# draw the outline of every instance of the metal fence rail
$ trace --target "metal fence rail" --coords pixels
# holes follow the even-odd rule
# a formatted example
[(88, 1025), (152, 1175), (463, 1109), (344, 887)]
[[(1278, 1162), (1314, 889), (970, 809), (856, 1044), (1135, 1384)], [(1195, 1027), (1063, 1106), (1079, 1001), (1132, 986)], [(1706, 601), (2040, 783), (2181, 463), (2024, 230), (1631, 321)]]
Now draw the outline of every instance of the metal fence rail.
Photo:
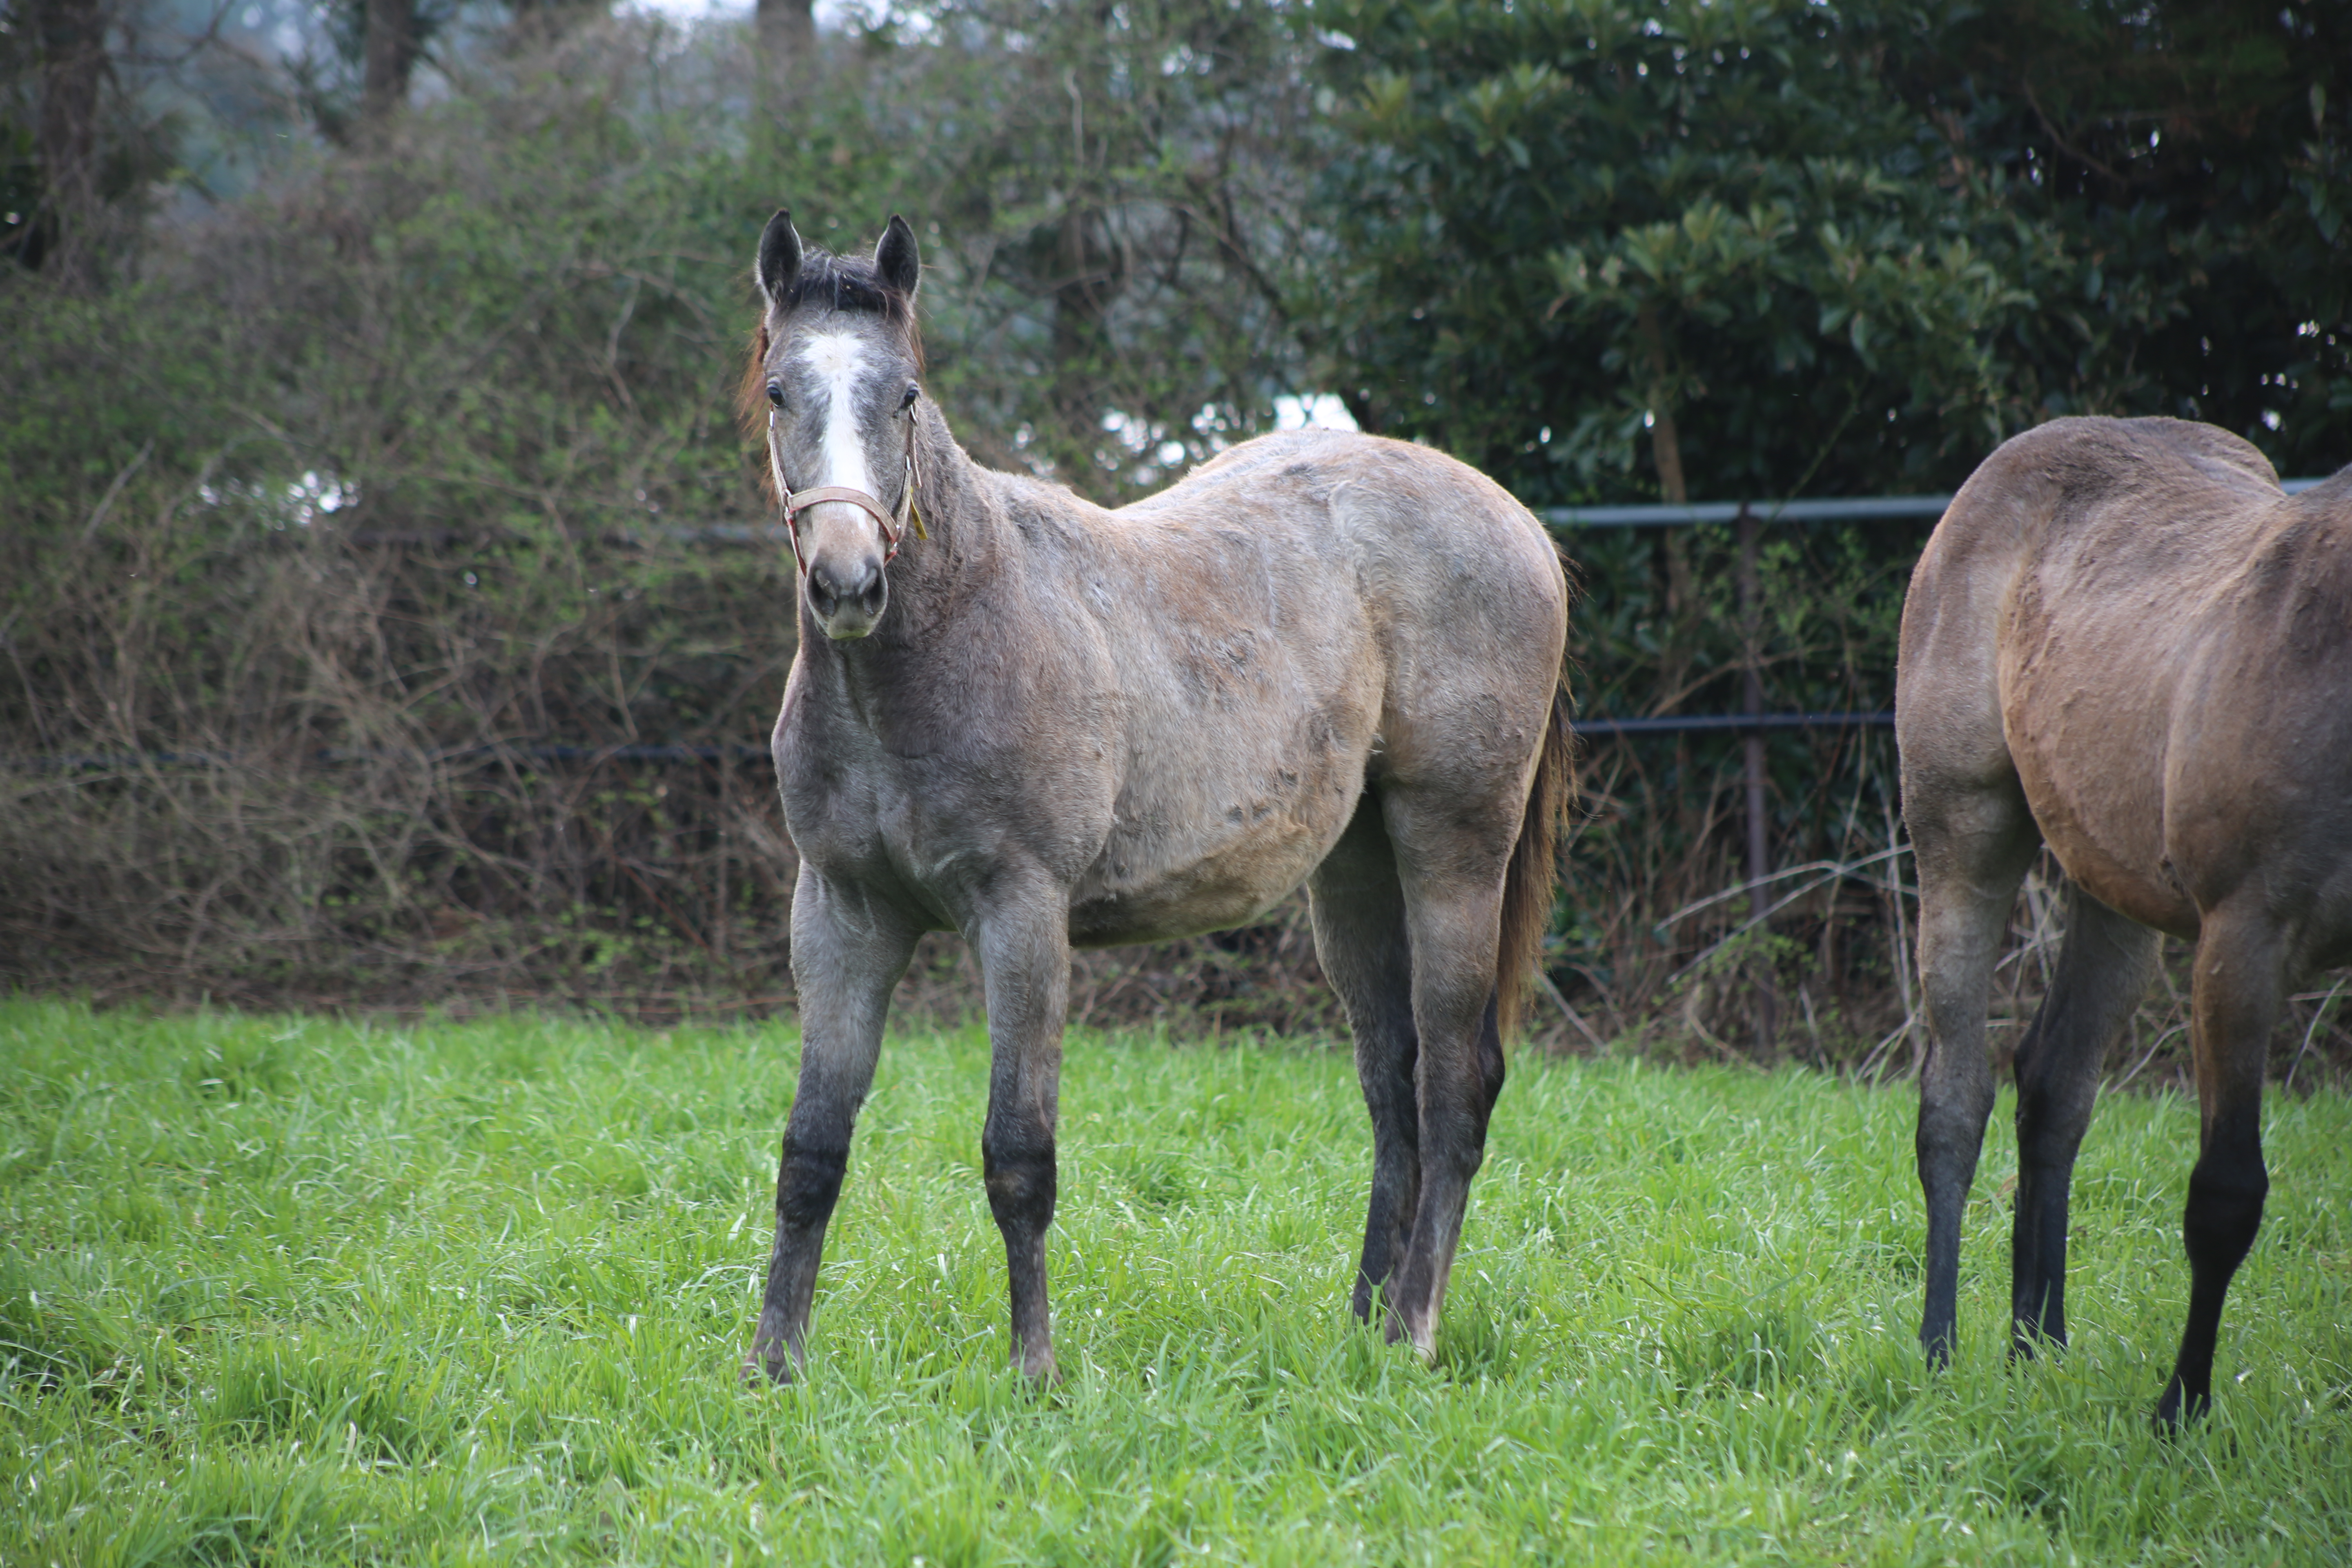
[[(1537, 514), (1552, 529), (1674, 527), (1734, 522), (1748, 514), (1765, 523), (1937, 520), (1950, 504), (1950, 494), (1791, 500), (1780, 502), (1756, 501), (1538, 508)], [(2297, 494), (2326, 481), (2319, 478), (2297, 478), (2280, 481), (2285, 493)]]
[[(1938, 520), (1953, 498), (1938, 494), (1782, 500), (1543, 508), (1536, 512), (1555, 532), (1596, 528), (1676, 527), (1733, 523), (1741, 528), (1743, 591), (1752, 583), (1757, 531), (1772, 522), (1918, 521)], [(1758, 737), (1771, 730), (1890, 727), (1895, 715), (1880, 712), (1759, 712), (1723, 715), (1595, 716), (1574, 721), (1576, 734), (1596, 740), (1727, 731)], [(591, 747), (553, 744), (479, 746), (447, 752), (403, 753), (443, 762), (481, 760), (573, 763), (763, 762), (769, 757), (765, 747), (667, 744)], [(232, 765), (234, 758), (193, 752), (157, 752), (109, 756), (37, 756), (0, 759), (0, 768), (46, 773), (121, 773), (143, 769)], [(661, 532), (687, 542), (732, 543), (782, 542), (787, 535), (780, 524), (736, 524), (667, 527)], [(308, 760), (328, 765), (356, 762), (374, 753), (320, 752)], [(2281, 481), (2286, 493), (2300, 493), (2326, 481), (2319, 478), (2299, 478)], [(425, 542), (386, 533), (364, 542), (382, 543)]]

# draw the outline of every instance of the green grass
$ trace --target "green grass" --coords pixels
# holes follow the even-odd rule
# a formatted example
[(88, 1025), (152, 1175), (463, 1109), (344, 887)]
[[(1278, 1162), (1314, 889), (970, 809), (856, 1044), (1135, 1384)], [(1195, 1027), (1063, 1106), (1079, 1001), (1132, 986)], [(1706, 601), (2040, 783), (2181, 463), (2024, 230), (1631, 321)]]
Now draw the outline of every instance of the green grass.
[(1369, 1152), (1363, 1111), (1342, 1049), (1074, 1037), (1065, 1073), (1062, 1205), (1052, 1250), (1062, 1388), (1038, 1395), (1006, 1371), (1003, 1259), (976, 1167), (986, 1047), (977, 1032), (893, 1038), (862, 1128), (821, 1285), (807, 1383), (761, 1395), (736, 1387), (795, 1058), (786, 1027), (657, 1033), (527, 1019), (414, 1026), (216, 1015), (157, 1019), (21, 999), (0, 1004), (0, 1563), (592, 1562), (993, 1563), (1672, 1562), (2340, 1562), (2352, 1537), (2352, 1101), (2336, 1093), (2270, 1105), (2271, 1210), (2226, 1317), (2215, 1418), (2172, 1443), (2147, 1430), (2187, 1294), (2177, 1230), (2196, 1116), (2177, 1099), (2105, 1103), (2078, 1172), (2072, 1352), (2029, 1366), (2004, 1363), (2009, 1134), (1998, 1121), (1971, 1211), (1958, 1362), (1931, 1377), (1915, 1351), (1921, 1215), (1909, 1161), (1913, 1097), (1811, 1075), (1520, 1059), (1498, 1110), (1433, 1371), (1382, 1347), (1343, 1315)]

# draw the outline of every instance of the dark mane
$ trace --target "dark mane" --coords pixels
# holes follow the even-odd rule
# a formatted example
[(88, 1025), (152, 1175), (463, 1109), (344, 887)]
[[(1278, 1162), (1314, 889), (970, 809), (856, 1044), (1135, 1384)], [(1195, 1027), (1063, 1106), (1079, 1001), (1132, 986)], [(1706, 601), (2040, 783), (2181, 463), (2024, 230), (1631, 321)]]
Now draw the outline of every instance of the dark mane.
[[(839, 256), (814, 246), (805, 248), (800, 268), (782, 303), (787, 312), (809, 304), (836, 310), (874, 314), (900, 328), (919, 370), (924, 360), (911, 296), (886, 283), (869, 258)], [(771, 342), (764, 307), (751, 338), (748, 362), (737, 393), (737, 408), (741, 426), (748, 438), (762, 439), (767, 421), (765, 363)], [(761, 486), (774, 500), (772, 474), (764, 458), (758, 465)]]
[(814, 246), (803, 251), (801, 266), (782, 304), (788, 310), (810, 303), (820, 303), (833, 310), (875, 313), (900, 326), (912, 327), (912, 299), (886, 283), (870, 259), (838, 256)]

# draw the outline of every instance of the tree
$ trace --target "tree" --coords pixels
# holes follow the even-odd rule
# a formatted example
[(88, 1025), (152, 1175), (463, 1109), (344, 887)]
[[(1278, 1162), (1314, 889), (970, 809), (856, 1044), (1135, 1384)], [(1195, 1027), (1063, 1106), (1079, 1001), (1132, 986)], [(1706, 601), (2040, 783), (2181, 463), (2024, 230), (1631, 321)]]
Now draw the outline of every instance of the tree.
[(364, 50), (362, 116), (365, 125), (382, 128), (406, 102), (410, 79), (422, 47), (415, 0), (364, 0)]
[(98, 283), (98, 231), (102, 207), (99, 135), (100, 93), (108, 69), (106, 37), (110, 18), (105, 0), (36, 0), (30, 8), (39, 52), (40, 84), (36, 150), (43, 184), (38, 262), (46, 271), (69, 290), (87, 291)]
[(1298, 348), (1274, 272), (1296, 250), (1308, 163), (1307, 55), (1292, 12), (1213, 0), (1154, 0), (1066, 7), (990, 0), (956, 0), (934, 15), (939, 45), (920, 69), (936, 146), (922, 154), (952, 277), (936, 306), (960, 354), (937, 358), (934, 370), (989, 460), (1044, 470), (1102, 500), (1125, 500), (1158, 488), (1185, 465), (1269, 421), (1276, 395), (1297, 388)]
[(2084, 280), (2096, 291), (2177, 289), (2171, 309), (2139, 331), (2104, 344), (2073, 321), (2042, 359), (2048, 405), (2059, 413), (2105, 401), (2133, 412), (2166, 412), (2220, 424), (2257, 440), (2286, 473), (2326, 472), (2346, 458), (2352, 425), (2352, 7), (2313, 0), (1988, 0), (1886, 18), (1882, 75), (1944, 140), (1956, 183), (1999, 186), (2014, 206), (2053, 222), (2095, 266)]
[(813, 71), (815, 60), (816, 41), (812, 0), (757, 0), (754, 16), (754, 39), (759, 75), (760, 110), (771, 131), (777, 130), (791, 113), (799, 92)]
[[(1496, 470), (1531, 499), (1637, 492), (1637, 436), (1651, 431), (1653, 484), (1681, 467), (1699, 494), (1770, 496), (1813, 485), (1850, 491), (1949, 486), (2002, 436), (2053, 414), (2170, 412), (2221, 419), (2279, 449), (2311, 450), (2336, 388), (2347, 385), (2340, 360), (2279, 386), (2343, 318), (2343, 271), (2330, 225), (2346, 202), (2340, 107), (2326, 114), (2328, 65), (2301, 58), (2342, 26), (2217, 0), (2125, 9), (2100, 0), (2013, 0), (1991, 6), (1790, 0), (1526, 0), (1509, 8), (1402, 0), (1325, 0), (1314, 15), (1345, 46), (1325, 55), (1348, 153), (1331, 167), (1320, 205), (1339, 245), (1340, 286), (1324, 293), (1331, 372), (1366, 425), (1440, 442)], [(2126, 135), (2153, 82), (2187, 105), (2221, 97), (2168, 187), (2049, 175), (2048, 147), (2079, 174), (2107, 164), (2080, 139)], [(2029, 21), (2064, 44), (2075, 132), (2050, 118)], [(2226, 397), (2201, 367), (2219, 334), (2264, 341), (2232, 362)], [(2224, 68), (2183, 63), (2211, 34), (2242, 40)], [(2298, 144), (2280, 99), (2311, 118)]]

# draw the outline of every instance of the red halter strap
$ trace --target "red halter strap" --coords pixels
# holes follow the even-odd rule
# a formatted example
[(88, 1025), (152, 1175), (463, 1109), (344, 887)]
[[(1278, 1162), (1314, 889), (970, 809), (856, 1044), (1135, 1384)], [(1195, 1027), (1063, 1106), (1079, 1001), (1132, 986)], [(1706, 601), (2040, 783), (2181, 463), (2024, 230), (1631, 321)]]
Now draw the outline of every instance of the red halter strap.
[(782, 512), (798, 567), (804, 575), (807, 568), (798, 538), (797, 517), (800, 512), (821, 502), (836, 501), (858, 507), (876, 519), (886, 542), (885, 568), (895, 559), (909, 525), (917, 538), (928, 540), (928, 534), (914, 499), (919, 478), (916, 458), (914, 417), (911, 406), (907, 411), (907, 431), (900, 508), (896, 515), (885, 509), (877, 498), (854, 487), (830, 486), (793, 491), (785, 481), (775, 434), (776, 414), (771, 411), (771, 454), (779, 484), (783, 489)]

